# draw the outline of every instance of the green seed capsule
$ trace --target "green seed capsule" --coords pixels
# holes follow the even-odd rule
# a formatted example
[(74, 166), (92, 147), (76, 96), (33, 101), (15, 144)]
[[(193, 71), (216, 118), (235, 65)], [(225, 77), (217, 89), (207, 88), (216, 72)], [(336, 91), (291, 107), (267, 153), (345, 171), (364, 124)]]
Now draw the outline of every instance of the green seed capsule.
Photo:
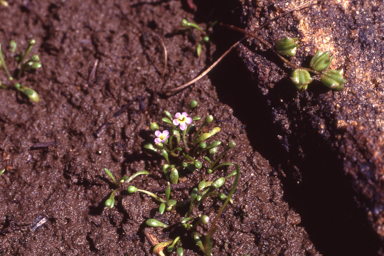
[(203, 224), (205, 224), (209, 223), (209, 217), (206, 215), (202, 215), (200, 218), (200, 222)]
[(189, 22), (185, 19), (182, 19), (181, 24), (181, 26), (185, 27), (189, 26)]
[(10, 43), (10, 48), (12, 53), (14, 54), (16, 50), (17, 46), (17, 43), (13, 40), (11, 40)]
[(315, 55), (312, 58), (310, 62), (310, 67), (319, 72), (320, 72), (328, 68), (331, 64), (333, 56), (330, 56), (330, 52), (326, 51), (326, 52), (317, 51)]
[(190, 108), (193, 109), (196, 107), (197, 107), (198, 103), (196, 100), (191, 100), (190, 104)]
[(199, 145), (199, 146), (201, 149), (205, 149), (207, 146), (206, 142), (201, 142)]
[(219, 132), (220, 132), (221, 128), (220, 127), (216, 127), (214, 128), (209, 132), (212, 136)]
[(29, 42), (29, 45), (32, 46), (36, 44), (36, 41), (33, 39), (32, 38)]
[(207, 124), (212, 122), (214, 118), (213, 117), (212, 115), (208, 115), (205, 119), (205, 123), (207, 123)]
[(170, 226), (166, 224), (159, 221), (155, 219), (149, 219), (145, 222), (148, 226), (155, 227), (160, 227), (167, 228)]
[(346, 81), (347, 80), (343, 79), (343, 69), (339, 69), (341, 70), (326, 70), (321, 76), (321, 82), (326, 86), (331, 89), (336, 90), (341, 90), (345, 87), (343, 85)]
[(228, 144), (227, 148), (228, 150), (233, 148), (237, 145), (236, 144), (234, 141), (230, 141)]
[(225, 181), (225, 179), (226, 178), (222, 177), (218, 179), (212, 183), (212, 187), (216, 188), (215, 189), (219, 188), (224, 185)]
[(194, 165), (196, 169), (201, 169), (202, 167), (202, 163), (198, 161), (195, 161)]
[(105, 206), (111, 209), (113, 208), (115, 203), (115, 199), (114, 198), (110, 198), (105, 201)]
[(28, 96), (30, 100), (36, 103), (40, 102), (39, 101), (39, 97), (37, 93), (33, 90), (25, 86), (21, 86), (20, 84), (15, 84), (15, 89), (23, 93), (27, 96)]
[(171, 199), (167, 201), (167, 206), (172, 207), (176, 205), (177, 203), (177, 201), (172, 199)]
[(211, 40), (210, 39), (208, 36), (204, 36), (203, 39), (204, 42), (207, 43)]
[(223, 193), (220, 193), (219, 195), (219, 199), (223, 201), (228, 197)]
[(183, 249), (182, 247), (178, 247), (177, 250), (177, 255), (180, 256), (184, 256)]
[(148, 150), (152, 152), (156, 152), (157, 154), (157, 149), (150, 143), (148, 143), (143, 146), (143, 147)]
[(159, 212), (161, 215), (165, 212), (166, 204), (165, 203), (161, 203), (159, 207)]
[(296, 50), (298, 47), (298, 45), (296, 43), (298, 39), (296, 38), (284, 37), (276, 42), (276, 49), (279, 54), (283, 55), (292, 56), (292, 57), (295, 56), (296, 52)]
[(127, 189), (128, 193), (132, 194), (133, 193), (137, 192), (139, 190), (137, 188), (133, 186), (129, 186)]
[(199, 143), (204, 141), (212, 136), (210, 133), (203, 133), (203, 134), (199, 136), (196, 142), (197, 143)]
[(171, 189), (169, 182), (168, 181), (168, 185), (165, 192), (166, 200), (168, 201), (170, 197)]
[(198, 43), (196, 50), (197, 57), (200, 57), (202, 49), (202, 47), (200, 43)]
[(202, 181), (198, 184), (198, 191), (199, 191), (203, 190), (206, 186), (206, 181), (204, 180)]
[(291, 79), (295, 85), (298, 90), (301, 91), (305, 90), (308, 88), (308, 84), (312, 82), (312, 80), (313, 80), (308, 71), (301, 69), (296, 69), (292, 74)]
[(212, 174), (213, 172), (213, 170), (212, 169), (208, 169), (207, 172), (208, 174)]
[(159, 130), (159, 127), (157, 123), (156, 122), (152, 122), (149, 127), (150, 127), (150, 130), (153, 131)]
[(179, 174), (176, 168), (172, 168), (170, 174), (170, 180), (172, 184), (176, 184), (178, 183), (179, 175)]
[(40, 60), (38, 55), (36, 54), (34, 55), (29, 59), (33, 62), (39, 62)]
[(161, 149), (161, 153), (164, 158), (165, 159), (168, 164), (169, 162), (169, 160), (168, 153), (165, 149)]
[(217, 153), (218, 149), (219, 148), (215, 147), (211, 149), (210, 148), (209, 152), (212, 156), (213, 155)]

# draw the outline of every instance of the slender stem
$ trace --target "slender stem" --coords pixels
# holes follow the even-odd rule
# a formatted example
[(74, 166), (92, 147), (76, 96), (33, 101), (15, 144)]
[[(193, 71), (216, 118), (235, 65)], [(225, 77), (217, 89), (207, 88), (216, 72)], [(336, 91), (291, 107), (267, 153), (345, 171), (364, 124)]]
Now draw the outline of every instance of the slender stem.
[(205, 120), (203, 123), (195, 134), (194, 139), (193, 137), (193, 142), (196, 143), (197, 138), (198, 138), (202, 128), (206, 125), (206, 124)]
[(172, 144), (173, 140), (173, 131), (172, 134), (170, 137), (169, 142), (169, 146), (171, 152), (172, 150), (172, 146), (173, 148)]
[(0, 46), (0, 61), (3, 66), (5, 71), (7, 74), (10, 80), (14, 80), (13, 79), (8, 69), (4, 60), (3, 54), (1, 48), (1, 43)]
[(158, 201), (162, 203), (166, 203), (166, 200), (165, 200), (161, 198), (155, 194), (151, 192), (144, 190), (139, 189), (136, 191), (143, 193), (144, 193), (152, 197)]
[(318, 75), (322, 74), (310, 68), (301, 67), (296, 65), (297, 64), (292, 63), (285, 58), (277, 52), (271, 44), (262, 38), (255, 34), (251, 32), (245, 30), (241, 28), (231, 25), (225, 24), (221, 24), (224, 26), (233, 30), (235, 30), (245, 34), (254, 38), (266, 46), (270, 49), (285, 63), (289, 66), (294, 69), (302, 69), (315, 74)]
[(187, 153), (189, 153), (189, 149), (188, 144), (187, 145), (185, 134), (186, 136), (186, 130), (188, 129), (186, 129), (182, 131), (182, 138), (186, 152)]
[(208, 233), (208, 236), (212, 236), (215, 225), (218, 219), (221, 215), (221, 214), (225, 208), (234, 192), (235, 191), (238, 184), (240, 173), (239, 165), (236, 165), (236, 177), (233, 186), (228, 195), (223, 205), (216, 216), (212, 223), (212, 225)]

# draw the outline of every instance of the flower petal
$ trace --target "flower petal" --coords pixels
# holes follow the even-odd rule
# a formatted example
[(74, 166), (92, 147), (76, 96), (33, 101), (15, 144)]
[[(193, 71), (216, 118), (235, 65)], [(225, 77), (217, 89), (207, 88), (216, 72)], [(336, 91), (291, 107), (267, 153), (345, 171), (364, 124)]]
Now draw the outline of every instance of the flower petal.
[(175, 126), (179, 125), (179, 123), (178, 119), (174, 119), (173, 122), (173, 123)]
[(163, 136), (164, 134), (167, 138), (169, 134), (169, 131), (168, 130), (164, 130), (163, 132)]
[(185, 123), (185, 122), (181, 123), (180, 124), (180, 130), (186, 130), (187, 126)]
[(158, 144), (162, 142), (159, 138), (157, 138), (154, 140), (156, 144)]
[(156, 130), (155, 133), (156, 137), (160, 137), (161, 136), (161, 132), (158, 130)]
[(176, 118), (179, 118), (181, 115), (178, 111), (175, 115)]
[(182, 116), (187, 117), (188, 115), (185, 111), (184, 113), (183, 111)]
[(186, 121), (184, 121), (188, 124), (191, 124), (192, 122), (192, 118), (190, 117), (186, 117)]

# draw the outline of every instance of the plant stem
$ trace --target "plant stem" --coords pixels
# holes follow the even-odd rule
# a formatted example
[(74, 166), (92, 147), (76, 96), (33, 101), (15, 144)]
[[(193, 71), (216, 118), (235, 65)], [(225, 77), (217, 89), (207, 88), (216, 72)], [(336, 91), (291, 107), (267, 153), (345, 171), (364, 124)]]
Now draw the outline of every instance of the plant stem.
[(289, 66), (294, 69), (302, 69), (315, 74), (318, 75), (322, 74), (310, 68), (301, 67), (294, 64), (289, 61), (277, 52), (271, 44), (262, 38), (257, 35), (253, 33), (237, 27), (232, 25), (224, 24), (220, 24), (222, 25), (233, 30), (235, 30), (245, 34), (254, 38), (263, 44), (270, 49), (285, 63)]

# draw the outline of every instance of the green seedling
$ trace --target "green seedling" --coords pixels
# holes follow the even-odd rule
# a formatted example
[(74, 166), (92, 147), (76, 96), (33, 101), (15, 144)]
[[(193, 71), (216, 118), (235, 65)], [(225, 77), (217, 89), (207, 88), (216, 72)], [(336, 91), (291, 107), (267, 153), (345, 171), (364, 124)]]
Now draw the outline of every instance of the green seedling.
[[(41, 65), (39, 56), (35, 54), (30, 59), (26, 60), (27, 55), (29, 54), (31, 50), (33, 45), (37, 42), (33, 39), (29, 41), (29, 46), (24, 54), (20, 53), (15, 57), (18, 64), (17, 66), (18, 70), (18, 74), (16, 78), (19, 79), (25, 71), (30, 70), (41, 68)], [(20, 83), (16, 83), (13, 88), (18, 91), (24, 94), (33, 102), (38, 103), (39, 101), (39, 96), (36, 91), (26, 86), (20, 85)], [(9, 81), (13, 81), (13, 78), (5, 62), (3, 53), (1, 47), (0, 43), (0, 68), (3, 68), (6, 73), (8, 77)], [(10, 42), (9, 48), (12, 54), (14, 54), (16, 50), (17, 46), (16, 42), (12, 39)], [(13, 87), (3, 85), (2, 86), (0, 82), (0, 88), (5, 89), (11, 88)]]
[(4, 173), (6, 169), (2, 169), (1, 171), (0, 169), (0, 176)]
[[(206, 235), (201, 232), (199, 227), (211, 223), (207, 214), (195, 215), (196, 211), (206, 198), (211, 197), (216, 197), (222, 201), (224, 206), (230, 201), (234, 190), (237, 186), (238, 176), (240, 172), (238, 167), (228, 175), (223, 177), (219, 177), (212, 181), (201, 180), (191, 191), (189, 197), (177, 201), (171, 198), (172, 190), (172, 184), (178, 184), (182, 179), (182, 177), (192, 172), (205, 172), (212, 173), (220, 169), (230, 168), (234, 163), (221, 161), (228, 151), (236, 147), (236, 143), (231, 140), (224, 149), (220, 151), (222, 141), (212, 139), (221, 131), (221, 127), (210, 128), (206, 126), (212, 125), (214, 118), (212, 115), (207, 115), (201, 123), (201, 117), (197, 116), (191, 118), (187, 112), (178, 112), (173, 116), (169, 111), (164, 111), (164, 116), (162, 120), (166, 126), (163, 128), (156, 124), (152, 123), (150, 128), (154, 135), (153, 143), (148, 143), (143, 147), (152, 154), (157, 155), (163, 159), (162, 170), (165, 178), (168, 182), (165, 191), (165, 198), (147, 190), (139, 189), (133, 186), (129, 186), (127, 190), (130, 194), (138, 192), (147, 194), (159, 202), (159, 206), (158, 210), (161, 215), (168, 211), (174, 210), (186, 213), (179, 223), (172, 223), (172, 225), (182, 227), (185, 233), (184, 235), (176, 234), (172, 236), (177, 238), (156, 245), (153, 252), (158, 253), (166, 248), (168, 253), (177, 252), (177, 255), (184, 255), (184, 250), (182, 244), (182, 238), (189, 237), (207, 256), (211, 246), (206, 244), (211, 241), (212, 232)], [(237, 179), (233, 187), (228, 196), (221, 191), (226, 181), (236, 174)], [(147, 225), (153, 227), (167, 228), (170, 226), (152, 218), (146, 221)], [(189, 105), (191, 110), (195, 109), (198, 104), (194, 99)], [(200, 126), (193, 123), (200, 121)]]
[[(202, 45), (204, 44), (208, 44), (210, 41), (210, 39), (207, 32), (203, 30), (200, 26), (195, 23), (187, 21), (188, 20), (184, 19), (181, 22), (182, 31), (183, 30), (191, 30), (195, 29), (199, 31), (201, 35), (197, 41), (196, 52), (197, 56), (200, 57), (202, 49)], [(215, 22), (208, 28), (210, 28), (216, 24), (216, 22)]]
[(128, 193), (133, 194), (131, 193), (139, 192), (144, 193), (152, 197), (156, 200), (162, 203), (164, 203), (168, 202), (155, 194), (149, 191), (139, 189), (133, 186), (129, 186), (127, 189)]
[(16, 83), (14, 87), (17, 91), (21, 92), (27, 96), (30, 100), (36, 103), (40, 102), (39, 101), (39, 94), (38, 96), (37, 92), (30, 88), (25, 86), (20, 85), (22, 84)]
[(123, 176), (121, 179), (117, 180), (116, 180), (114, 176), (110, 170), (106, 168), (103, 169), (112, 180), (115, 187), (115, 188), (109, 197), (105, 202), (105, 206), (111, 209), (114, 207), (115, 203), (115, 195), (116, 191), (120, 188), (123, 183), (128, 183), (138, 176), (141, 175), (147, 175), (150, 173), (145, 170), (144, 170), (137, 172), (131, 176)]
[[(339, 90), (343, 89), (343, 85), (346, 81), (342, 76), (342, 74), (334, 74), (341, 72), (336, 70), (331, 71), (332, 75), (336, 75), (336, 79), (333, 78), (329, 79), (328, 74), (322, 76), (323, 72), (330, 66), (332, 59), (326, 52), (321, 54), (316, 53), (314, 57), (320, 57), (319, 55), (325, 54), (320, 62), (322, 63), (311, 66), (311, 68), (300, 67), (286, 59), (284, 56), (289, 56), (294, 57), (297, 49), (299, 47), (297, 43), (298, 39), (294, 38), (285, 37), (278, 40), (274, 46), (263, 38), (257, 35), (258, 31), (263, 28), (271, 22), (280, 18), (291, 12), (310, 7), (312, 5), (312, 1), (305, 2), (306, 3), (288, 11), (273, 19), (266, 22), (257, 28), (254, 32), (250, 32), (232, 25), (224, 24), (221, 23), (221, 25), (233, 30), (239, 31), (246, 36), (235, 43), (223, 54), (210, 66), (196, 77), (188, 82), (175, 88), (170, 89), (166, 89), (165, 93), (168, 94), (174, 93), (183, 89), (195, 83), (206, 75), (217, 65), (221, 62), (223, 58), (229, 54), (234, 49), (247, 37), (253, 37), (262, 44), (273, 51), (283, 62), (294, 70), (304, 70), (321, 77), (321, 83), (333, 90)], [(300, 91), (306, 90), (308, 86), (302, 83), (296, 83), (296, 88)], [(184, 22), (185, 25), (188, 25), (188, 22)], [(313, 60), (312, 63), (317, 62)]]

